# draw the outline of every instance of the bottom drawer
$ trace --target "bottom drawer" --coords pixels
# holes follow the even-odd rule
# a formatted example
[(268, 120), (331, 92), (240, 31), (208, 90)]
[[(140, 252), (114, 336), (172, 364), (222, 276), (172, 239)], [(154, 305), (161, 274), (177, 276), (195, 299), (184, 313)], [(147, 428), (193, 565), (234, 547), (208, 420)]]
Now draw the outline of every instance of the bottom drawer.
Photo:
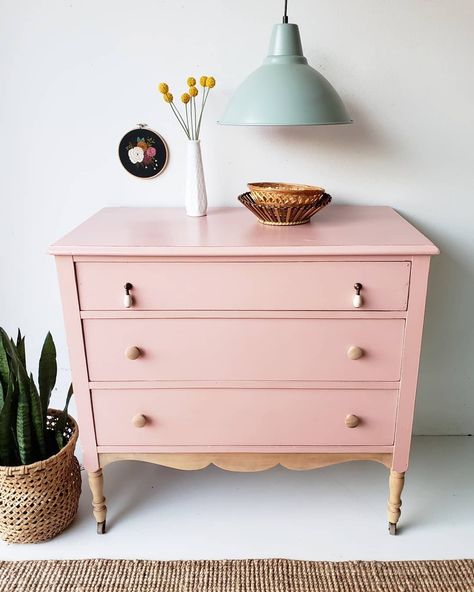
[[(219, 389), (157, 389), (153, 390), (93, 390), (92, 396), (97, 442), (99, 446), (129, 445), (134, 446), (236, 446), (371, 445), (393, 445), (394, 439), (397, 399), (397, 390), (357, 390)], [(346, 426), (347, 415), (355, 415), (360, 423), (352, 428)]]

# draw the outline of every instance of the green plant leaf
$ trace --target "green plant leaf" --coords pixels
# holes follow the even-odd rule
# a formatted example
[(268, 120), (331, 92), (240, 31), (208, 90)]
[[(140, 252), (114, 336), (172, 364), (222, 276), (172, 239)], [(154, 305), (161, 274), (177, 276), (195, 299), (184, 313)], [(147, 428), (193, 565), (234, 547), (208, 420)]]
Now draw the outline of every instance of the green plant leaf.
[(30, 384), (28, 376), (22, 364), (19, 364), (18, 387), (18, 403), (16, 423), (16, 434), (20, 459), (22, 464), (30, 464), (36, 460), (36, 456), (34, 450), (32, 434), (31, 415), (30, 403), (29, 402)]
[(15, 417), (14, 408), (14, 395), (13, 397), (14, 387), (13, 380), (11, 379), (8, 384), (4, 403), (0, 415), (0, 465), (8, 466), (15, 463), (16, 457), (16, 448), (12, 433), (12, 427), (14, 424)]
[(55, 429), (55, 439), (58, 450), (58, 453), (65, 445), (63, 432), (60, 431)]
[(56, 350), (53, 339), (49, 331), (44, 342), (40, 357), (38, 378), (42, 412), (43, 414), (43, 421), (46, 422), (46, 416), (49, 405), (51, 394), (56, 382), (57, 373)]
[(15, 343), (8, 336), (4, 330), (0, 327), (0, 336), (2, 343), (4, 349), (7, 355), (7, 360), (9, 371), (9, 375), (13, 377), (13, 381), (15, 382), (18, 371), (18, 363), (19, 359), (17, 354), (16, 347)]
[(13, 442), (11, 451), (12, 457), (11, 465), (15, 466), (19, 466), (21, 464), (19, 456), (18, 442), (17, 441), (15, 427), (12, 425), (10, 430), (11, 436)]
[(0, 329), (2, 333), (0, 340), (0, 381), (3, 387), (4, 391), (6, 391), (8, 387), (10, 374), (10, 370), (9, 368), (7, 352), (4, 345), (3, 341), (3, 336), (4, 330)]
[(4, 392), (1, 380), (0, 382), (0, 413), (3, 406), (5, 398), (4, 393)]
[(18, 355), (18, 356), (22, 363), (26, 370), (26, 364), (25, 343), (25, 339), (26, 338), (22, 337), (20, 329), (18, 329), (17, 339), (16, 344), (16, 348)]
[(55, 435), (59, 450), (65, 445), (64, 438), (64, 432), (66, 427), (68, 415), (68, 409), (69, 403), (73, 393), (73, 386), (71, 382), (66, 399), (65, 406), (60, 415), (54, 427)]
[(40, 397), (32, 375), (30, 373), (29, 382), (30, 408), (31, 412), (31, 420), (36, 442), (38, 446), (40, 459), (46, 459), (48, 455), (46, 447), (45, 432), (46, 427), (43, 418)]

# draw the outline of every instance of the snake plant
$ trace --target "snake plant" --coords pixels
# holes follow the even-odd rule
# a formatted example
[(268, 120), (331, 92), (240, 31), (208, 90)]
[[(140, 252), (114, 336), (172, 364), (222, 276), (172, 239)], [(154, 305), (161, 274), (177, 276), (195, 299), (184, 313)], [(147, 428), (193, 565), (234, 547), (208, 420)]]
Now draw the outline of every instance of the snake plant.
[(67, 442), (64, 433), (67, 421), (67, 409), (72, 393), (72, 384), (67, 395), (65, 407), (54, 425), (47, 424), (48, 408), (52, 391), (56, 383), (57, 369), (56, 350), (52, 336), (48, 333), (43, 345), (39, 362), (38, 380), (39, 390), (36, 385), (32, 374), (27, 371), (25, 347), (25, 339), (19, 330), (16, 341), (9, 337), (4, 330), (0, 327), (0, 465), (7, 466), (25, 465), (48, 458), (58, 452)]

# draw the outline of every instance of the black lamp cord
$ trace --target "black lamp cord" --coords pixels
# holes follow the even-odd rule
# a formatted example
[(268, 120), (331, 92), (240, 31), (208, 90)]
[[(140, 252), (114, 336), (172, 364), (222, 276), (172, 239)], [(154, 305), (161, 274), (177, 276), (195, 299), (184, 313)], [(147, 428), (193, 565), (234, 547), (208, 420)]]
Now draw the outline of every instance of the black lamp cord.
[(282, 22), (284, 23), (288, 23), (287, 6), (288, 8), (288, 0), (285, 0), (284, 5), (284, 13)]

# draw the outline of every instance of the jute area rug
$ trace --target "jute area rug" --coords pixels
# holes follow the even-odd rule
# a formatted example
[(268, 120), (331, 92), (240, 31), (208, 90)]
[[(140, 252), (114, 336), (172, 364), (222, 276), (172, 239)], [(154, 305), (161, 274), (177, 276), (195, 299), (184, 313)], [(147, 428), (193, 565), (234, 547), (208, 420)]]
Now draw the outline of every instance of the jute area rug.
[(474, 560), (383, 562), (313, 562), (276, 559), (265, 560), (185, 561), (98, 560), (36, 561), (0, 562), (0, 592), (7, 592), (359, 592), (474, 592)]

